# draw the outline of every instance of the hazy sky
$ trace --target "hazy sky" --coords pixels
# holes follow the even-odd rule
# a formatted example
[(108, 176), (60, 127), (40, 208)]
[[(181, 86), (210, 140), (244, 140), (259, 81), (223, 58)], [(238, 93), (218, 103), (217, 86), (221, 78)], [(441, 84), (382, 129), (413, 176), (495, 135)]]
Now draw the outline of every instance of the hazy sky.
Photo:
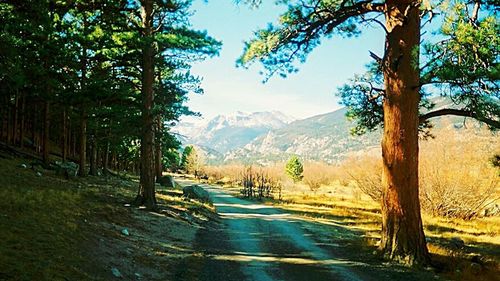
[(366, 29), (359, 38), (343, 38), (337, 36), (325, 41), (310, 54), (306, 63), (300, 66), (300, 71), (284, 79), (278, 76), (271, 78), (266, 84), (261, 83), (264, 77), (258, 73), (263, 68), (257, 64), (248, 69), (236, 68), (236, 60), (241, 55), (245, 41), (252, 37), (253, 32), (276, 20), (284, 8), (275, 6), (269, 1), (258, 9), (251, 9), (244, 5), (237, 6), (233, 0), (213, 0), (209, 1), (195, 0), (193, 7), (195, 13), (192, 19), (194, 29), (207, 30), (210, 35), (223, 42), (220, 56), (195, 64), (192, 71), (203, 78), (202, 86), (206, 92), (202, 95), (191, 94), (188, 104), (192, 110), (201, 112), (206, 119), (221, 114), (225, 114), (237, 111), (244, 111), (248, 112), (277, 110), (297, 118), (303, 118), (339, 109), (338, 100), (335, 96), (336, 89), (343, 84), (356, 73), (363, 73), (364, 65), (370, 61), (369, 50), (382, 56), (383, 44), (383, 30), (372, 28)]

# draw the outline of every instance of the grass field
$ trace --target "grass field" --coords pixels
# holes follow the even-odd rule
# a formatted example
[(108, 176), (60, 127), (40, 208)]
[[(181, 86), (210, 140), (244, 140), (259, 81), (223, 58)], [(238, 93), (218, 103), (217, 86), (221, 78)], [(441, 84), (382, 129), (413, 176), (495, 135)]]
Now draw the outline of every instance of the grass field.
[[(500, 217), (486, 217), (469, 220), (435, 217), (424, 213), (423, 217), (424, 229), (428, 242), (428, 247), (434, 263), (436, 272), (446, 279), (453, 280), (500, 280)], [(328, 226), (342, 226), (363, 233), (364, 247), (375, 249), (380, 240), (381, 218), (380, 207), (376, 202), (358, 194), (349, 194), (349, 192), (339, 193), (339, 189), (347, 187), (322, 187), (321, 191), (314, 194), (310, 192), (284, 190), (282, 201), (269, 200), (267, 204), (272, 204), (304, 219), (310, 221), (314, 221), (325, 226), (328, 233)], [(462, 240), (465, 245), (461, 246), (457, 239)], [(336, 235), (333, 231), (331, 235)]]

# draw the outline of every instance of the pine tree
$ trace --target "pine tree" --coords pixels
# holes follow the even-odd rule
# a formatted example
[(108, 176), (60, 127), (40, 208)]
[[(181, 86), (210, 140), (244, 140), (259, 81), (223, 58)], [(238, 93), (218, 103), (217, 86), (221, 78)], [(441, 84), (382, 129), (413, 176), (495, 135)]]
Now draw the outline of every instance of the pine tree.
[(294, 183), (301, 181), (303, 178), (303, 166), (298, 156), (294, 155), (290, 157), (290, 158), (287, 162), (285, 169), (286, 174), (294, 181)]
[[(359, 117), (364, 127), (373, 128), (383, 123), (382, 155), (383, 159), (382, 241), (380, 247), (386, 257), (408, 264), (428, 264), (430, 260), (423, 230), (418, 192), (418, 132), (429, 118), (450, 114), (472, 117), (485, 122), (495, 128), (499, 127), (498, 65), (495, 61), (498, 55), (498, 21), (494, 19), (498, 9), (498, 1), (456, 1), (473, 13), (465, 18), (474, 25), (470, 31), (483, 29), (478, 16), (480, 10), (490, 14), (485, 21), (494, 21), (492, 32), (479, 33), (483, 36), (474, 36), (475, 40), (456, 40), (459, 36), (453, 36), (432, 48), (428, 48), (432, 56), (427, 60), (430, 70), (421, 70), (420, 57), (421, 26), (436, 14), (433, 10), (441, 7), (432, 7), (429, 1), (397, 1), (393, 0), (379, 1), (336, 1), (316, 0), (298, 1), (278, 1), (288, 7), (277, 23), (255, 33), (255, 38), (247, 42), (243, 54), (237, 62), (244, 66), (259, 60), (268, 72), (266, 79), (275, 74), (283, 76), (296, 71), (295, 61), (304, 62), (308, 54), (326, 38), (338, 33), (349, 37), (359, 33), (358, 25), (369, 23), (381, 26), (385, 32), (385, 51), (383, 56), (372, 55), (375, 60), (375, 80), (364, 78), (363, 82), (344, 88), (341, 94), (345, 104), (355, 111), (350, 112), (351, 117)], [(419, 114), (419, 108), (430, 108), (422, 88), (428, 82), (435, 85), (448, 84), (449, 94), (467, 93), (454, 100), (465, 105), (461, 110), (450, 109), (433, 111), (425, 114)], [(463, 35), (461, 25), (451, 25), (449, 30), (457, 30), (455, 35)], [(470, 65), (481, 71), (472, 71), (473, 76), (458, 70), (468, 71)], [(245, 2), (257, 5), (262, 1), (250, 0)], [(456, 47), (465, 42), (470, 48)], [(385, 23), (380, 23), (379, 16), (385, 16)], [(473, 46), (484, 43), (485, 49)], [(491, 46), (495, 49), (493, 53), (489, 51)], [(370, 110), (376, 113), (365, 115)]]

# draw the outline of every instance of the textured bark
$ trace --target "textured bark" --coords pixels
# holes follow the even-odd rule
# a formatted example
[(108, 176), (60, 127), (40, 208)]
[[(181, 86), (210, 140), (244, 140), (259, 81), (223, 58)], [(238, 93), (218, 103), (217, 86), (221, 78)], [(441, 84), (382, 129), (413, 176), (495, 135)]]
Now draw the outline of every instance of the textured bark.
[(141, 153), (140, 185), (135, 204), (144, 205), (149, 209), (156, 209), (155, 187), (154, 178), (154, 163), (153, 159), (154, 151), (154, 122), (153, 111), (154, 57), (154, 49), (151, 41), (153, 34), (153, 0), (143, 0), (141, 12), (142, 19), (144, 40), (144, 44), (142, 52), (142, 120)]
[(411, 265), (416, 264), (426, 264), (430, 261), (422, 225), (418, 189), (418, 131), (419, 119), (418, 106), (420, 97), (418, 92), (419, 78), (419, 71), (418, 64), (420, 32), (419, 1), (386, 1), (386, 25), (387, 31), (384, 64), (384, 75), (386, 91), (386, 98), (383, 105), (384, 113), (384, 134), (382, 142), (383, 168), (382, 182), (383, 186), (382, 219), (383, 217), (381, 248), (385, 255), (390, 259)]

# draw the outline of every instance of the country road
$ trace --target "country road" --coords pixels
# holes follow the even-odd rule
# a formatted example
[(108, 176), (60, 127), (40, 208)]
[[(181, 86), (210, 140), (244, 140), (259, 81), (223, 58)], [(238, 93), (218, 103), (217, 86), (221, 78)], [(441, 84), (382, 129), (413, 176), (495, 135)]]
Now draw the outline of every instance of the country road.
[[(328, 251), (320, 247), (316, 241), (302, 229), (300, 221), (292, 215), (272, 206), (263, 205), (236, 197), (220, 187), (201, 184), (204, 189), (208, 191), (218, 214), (222, 219), (222, 227), (214, 230), (206, 230), (200, 235), (197, 246), (204, 251), (210, 261), (204, 266), (202, 280), (257, 280), (261, 281), (280, 280), (344, 280), (348, 281), (367, 280), (367, 278), (362, 278), (350, 268), (361, 264), (335, 257), (330, 248)], [(189, 181), (177, 180), (183, 186), (194, 183)]]

